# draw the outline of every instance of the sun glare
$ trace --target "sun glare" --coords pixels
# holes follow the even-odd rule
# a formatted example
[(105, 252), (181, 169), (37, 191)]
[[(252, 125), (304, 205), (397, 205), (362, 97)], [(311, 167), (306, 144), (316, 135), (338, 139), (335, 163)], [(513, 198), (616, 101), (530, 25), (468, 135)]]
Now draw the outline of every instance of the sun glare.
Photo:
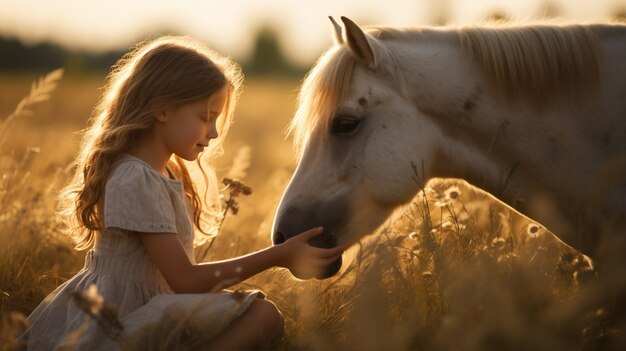
[(336, 1), (326, 0), (307, 3), (305, 12), (299, 2), (272, 0), (257, 1), (237, 0), (226, 2), (213, 2), (193, 0), (174, 2), (164, 0), (148, 1), (126, 1), (88, 2), (72, 0), (60, 3), (38, 0), (11, 1), (0, 0), (0, 34), (9, 37), (17, 37), (28, 43), (50, 41), (70, 47), (98, 51), (125, 48), (145, 36), (166, 32), (192, 35), (206, 41), (218, 50), (226, 52), (237, 58), (246, 57), (250, 52), (256, 30), (268, 24), (279, 31), (285, 50), (290, 58), (301, 64), (309, 64), (331, 43), (327, 16), (347, 16), (362, 24), (413, 25), (442, 23), (467, 24), (492, 15), (500, 15), (519, 20), (534, 20), (543, 16), (558, 16), (573, 20), (585, 20), (606, 17), (626, 6), (622, 0), (597, 0), (593, 2), (581, 0), (563, 0), (559, 1), (537, 0), (528, 1), (498, 0), (392, 0), (369, 3), (367, 7), (357, 0)]

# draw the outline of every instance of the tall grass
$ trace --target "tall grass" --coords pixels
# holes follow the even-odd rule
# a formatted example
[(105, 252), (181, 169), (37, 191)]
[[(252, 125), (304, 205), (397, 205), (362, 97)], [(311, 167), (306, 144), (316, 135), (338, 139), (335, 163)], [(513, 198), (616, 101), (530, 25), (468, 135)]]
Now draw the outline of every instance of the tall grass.
[(38, 162), (39, 147), (30, 145), (23, 150), (7, 152), (3, 147), (8, 138), (16, 137), (11, 134), (11, 126), (20, 118), (29, 117), (33, 106), (48, 99), (62, 76), (63, 70), (55, 70), (34, 83), (29, 93), (17, 105), (14, 111), (3, 120), (0, 126), (0, 237), (2, 244), (0, 248), (0, 312), (3, 316), (0, 320), (0, 344), (4, 348), (11, 348), (13, 341), (12, 337), (24, 327), (24, 316), (49, 293), (51, 288), (61, 283), (69, 272), (73, 272), (81, 263), (80, 255), (74, 252), (68, 242), (60, 237), (60, 225), (53, 214), (55, 193), (66, 173), (63, 168), (57, 168), (48, 174), (31, 174), (33, 163)]
[[(344, 267), (336, 277), (323, 281), (298, 281), (284, 269), (272, 269), (234, 287), (243, 289), (260, 288), (278, 305), (286, 320), (286, 335), (279, 349), (286, 350), (325, 350), (329, 349), (362, 350), (617, 350), (624, 349), (624, 317), (619, 311), (624, 305), (626, 284), (623, 242), (605, 242), (603, 258), (594, 269), (589, 259), (563, 243), (544, 228), (496, 201), (489, 195), (460, 180), (438, 179), (433, 181), (377, 233), (372, 234), (347, 252)], [(10, 150), (0, 145), (0, 315), (0, 349), (11, 349), (15, 344), (15, 335), (25, 327), (25, 317), (48, 293), (82, 267), (84, 254), (73, 251), (69, 239), (59, 236), (61, 225), (54, 216), (55, 194), (69, 174), (65, 164), (47, 164), (35, 147)], [(215, 260), (237, 256), (269, 245), (269, 232), (274, 212), (293, 167), (293, 160), (282, 141), (263, 139), (267, 135), (251, 132), (272, 121), (249, 117), (250, 111), (258, 110), (267, 99), (255, 93), (275, 89), (271, 94), (283, 98), (285, 91), (262, 82), (243, 97), (238, 121), (227, 149), (227, 159), (219, 171), (226, 176), (250, 179), (254, 191), (250, 196), (237, 198), (237, 214), (225, 217), (220, 235), (196, 251), (198, 259)], [(119, 339), (125, 349), (188, 349), (202, 344), (192, 336), (174, 332), (181, 321), (163, 321), (131, 337)], [(2, 121), (0, 140), (15, 139), (11, 129), (32, 105), (51, 93), (61, 73), (55, 73), (40, 80), (11, 116)], [(288, 116), (291, 111), (273, 111), (267, 115), (279, 113)]]
[(560, 350), (619, 349), (620, 328), (606, 318), (608, 305), (602, 305), (598, 296), (592, 300), (599, 303), (581, 303), (580, 299), (600, 284), (589, 259), (563, 243), (539, 225), (519, 215), (463, 181), (438, 179), (429, 183), (429, 187), (401, 212), (402, 216), (362, 242), (356, 250), (355, 257), (342, 278), (325, 282), (295, 282), (279, 287), (279, 306), (286, 310), (293, 333), (286, 342), (285, 349), (428, 350)]

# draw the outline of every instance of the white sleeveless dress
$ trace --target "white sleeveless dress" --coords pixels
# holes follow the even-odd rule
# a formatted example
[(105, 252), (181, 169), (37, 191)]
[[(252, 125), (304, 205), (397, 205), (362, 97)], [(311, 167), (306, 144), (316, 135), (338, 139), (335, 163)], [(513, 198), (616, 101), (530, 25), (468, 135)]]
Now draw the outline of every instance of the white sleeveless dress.
[(247, 291), (243, 293), (226, 291), (202, 294), (174, 294), (156, 266), (152, 262), (135, 231), (146, 232), (176, 232), (190, 260), (195, 263), (193, 252), (194, 229), (192, 219), (192, 208), (184, 194), (182, 181), (166, 177), (138, 158), (128, 155), (124, 155), (114, 164), (106, 185), (103, 214), (105, 229), (97, 234), (95, 245), (86, 255), (84, 268), (73, 277), (53, 291), (28, 317), (29, 327), (19, 338), (26, 350), (115, 350), (120, 348), (120, 344), (107, 336), (93, 318), (80, 310), (72, 298), (72, 291), (84, 291), (93, 283), (106, 303), (116, 305), (126, 341), (134, 339), (141, 333), (142, 347), (157, 348), (164, 338), (173, 338), (168, 333), (184, 332), (192, 336), (195, 332), (205, 340), (209, 340), (244, 312), (256, 297), (264, 297), (260, 291)]

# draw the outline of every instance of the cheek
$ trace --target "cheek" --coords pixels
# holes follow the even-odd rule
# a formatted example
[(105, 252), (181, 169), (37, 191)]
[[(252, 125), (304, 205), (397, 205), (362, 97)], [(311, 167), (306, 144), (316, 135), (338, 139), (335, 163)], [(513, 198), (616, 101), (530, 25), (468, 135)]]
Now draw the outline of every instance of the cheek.
[(182, 119), (178, 121), (178, 123), (170, 129), (169, 137), (169, 141), (173, 143), (182, 144), (187, 143), (196, 139), (201, 130), (200, 126), (187, 119)]
[[(387, 205), (397, 205), (410, 200), (419, 189), (419, 185), (414, 180), (415, 175), (413, 171), (412, 163), (416, 163), (414, 159), (415, 150), (411, 149), (412, 145), (401, 125), (393, 126), (387, 124), (384, 128), (381, 124), (369, 139), (365, 147), (364, 158), (365, 185), (377, 202)], [(422, 165), (416, 164), (418, 171)]]

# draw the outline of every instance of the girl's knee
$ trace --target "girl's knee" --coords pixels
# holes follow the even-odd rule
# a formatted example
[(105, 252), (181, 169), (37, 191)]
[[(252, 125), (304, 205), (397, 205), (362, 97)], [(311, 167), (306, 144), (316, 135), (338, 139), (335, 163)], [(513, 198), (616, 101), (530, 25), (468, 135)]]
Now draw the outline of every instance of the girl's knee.
[(255, 299), (249, 308), (249, 313), (253, 314), (259, 325), (263, 331), (264, 337), (265, 335), (270, 343), (276, 343), (282, 338), (284, 331), (284, 320), (282, 315), (273, 302), (262, 299)]

